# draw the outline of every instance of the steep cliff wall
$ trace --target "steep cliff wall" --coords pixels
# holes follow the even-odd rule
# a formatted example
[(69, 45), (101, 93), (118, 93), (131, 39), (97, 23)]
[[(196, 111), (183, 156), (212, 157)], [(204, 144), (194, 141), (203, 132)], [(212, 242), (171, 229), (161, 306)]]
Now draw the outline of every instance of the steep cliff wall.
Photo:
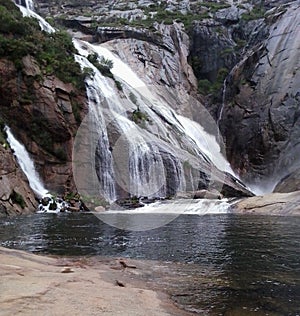
[(300, 10), (299, 1), (286, 7), (278, 8), (275, 21), (271, 19), (271, 14), (266, 19), (271, 25), (268, 37), (248, 52), (243, 60), (233, 69), (228, 80), (228, 98), (224, 108), (221, 125), (221, 129), (226, 138), (227, 150), (228, 155), (233, 165), (243, 178), (250, 181), (254, 178), (257, 182), (268, 181), (274, 184), (283, 177), (287, 176), (299, 167), (299, 141), (300, 131), (299, 127), (300, 85), (300, 74), (299, 69), (300, 51), (299, 36)]

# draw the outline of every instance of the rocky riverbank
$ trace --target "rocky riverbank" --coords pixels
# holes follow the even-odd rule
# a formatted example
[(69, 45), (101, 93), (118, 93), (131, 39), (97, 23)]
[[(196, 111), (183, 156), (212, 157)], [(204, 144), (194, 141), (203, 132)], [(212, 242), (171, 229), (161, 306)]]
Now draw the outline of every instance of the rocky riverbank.
[(289, 193), (273, 193), (262, 196), (256, 196), (244, 199), (235, 204), (233, 211), (233, 213), (244, 214), (270, 215), (289, 216), (300, 216), (300, 191), (296, 191)]
[(0, 274), (1, 278), (0, 291), (1, 316), (22, 314), (23, 315), (63, 315), (88, 315), (135, 316), (146, 315), (157, 316), (178, 315), (190, 315), (176, 309), (164, 294), (155, 292), (133, 281), (134, 275), (139, 273), (138, 266), (126, 261), (117, 259), (106, 259), (77, 257), (76, 259), (54, 258), (36, 255), (16, 250), (12, 250), (0, 247)]

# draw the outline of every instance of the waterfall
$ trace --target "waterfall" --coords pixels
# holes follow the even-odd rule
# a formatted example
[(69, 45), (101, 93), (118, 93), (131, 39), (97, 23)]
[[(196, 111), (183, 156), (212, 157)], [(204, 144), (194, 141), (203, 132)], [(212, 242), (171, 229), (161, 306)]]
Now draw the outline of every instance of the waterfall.
[(5, 126), (5, 131), (7, 134), (7, 140), (10, 146), (13, 150), (19, 164), (22, 170), (25, 174), (29, 182), (31, 188), (40, 198), (48, 195), (48, 191), (44, 186), (37, 173), (33, 162), (30, 157), (26, 149), (13, 135), (9, 127)]
[(116, 214), (173, 214), (177, 215), (182, 214), (196, 215), (219, 214), (225, 214), (230, 213), (231, 205), (232, 205), (227, 199), (219, 200), (202, 199), (200, 200), (191, 200), (179, 199), (174, 201), (158, 201), (133, 210), (122, 210), (121, 212), (117, 210), (111, 210), (107, 213)]
[[(73, 42), (80, 55), (76, 57), (82, 68), (92, 68), (92, 75), (86, 81), (88, 91), (92, 90), (95, 95), (91, 96), (88, 92), (90, 113), (94, 113), (96, 108), (101, 118), (98, 123), (106, 140), (106, 144), (101, 152), (108, 159), (109, 163), (99, 168), (98, 178), (103, 177), (109, 177), (105, 182), (111, 184), (107, 187), (112, 193), (111, 188), (119, 185), (132, 196), (163, 197), (174, 194), (179, 191), (185, 191), (187, 187), (185, 176), (189, 178), (191, 188), (195, 188), (193, 179), (189, 170), (186, 176), (183, 169), (183, 161), (188, 157), (186, 150), (182, 153), (182, 142), (194, 151), (194, 155), (199, 159), (215, 166), (220, 170), (235, 175), (229, 163), (222, 153), (215, 136), (208, 134), (201, 125), (187, 118), (177, 114), (166, 102), (161, 100), (150, 91), (146, 85), (127, 64), (122, 61), (104, 45), (95, 45), (74, 38)], [(99, 62), (104, 58), (112, 62), (111, 72), (122, 85), (123, 89), (121, 94), (116, 88), (113, 80), (102, 75), (98, 69), (87, 60), (88, 54), (97, 54)], [(152, 123), (150, 127), (142, 128), (130, 119), (130, 114), (137, 108), (147, 116)], [(107, 127), (112, 125), (119, 135), (118, 141), (112, 145), (110, 142)], [(100, 183), (100, 191), (106, 192), (104, 196), (112, 198), (106, 191), (105, 186)], [(180, 143), (174, 133), (170, 133), (170, 127), (176, 133), (183, 138)], [(167, 190), (172, 187), (171, 191)]]
[(197, 146), (199, 150), (199, 155), (204, 154), (208, 157), (210, 161), (212, 161), (217, 168), (222, 171), (227, 172), (235, 176), (234, 172), (231, 167), (229, 163), (224, 156), (221, 151), (219, 143), (216, 141), (216, 137), (206, 132), (202, 126), (196, 122), (182, 116), (177, 116), (180, 122), (184, 128), (186, 134), (194, 141)]
[(227, 80), (227, 76), (226, 76), (223, 82), (222, 97), (222, 101), (218, 116), (217, 120), (218, 134), (220, 133), (219, 129), (220, 125), (220, 122), (222, 118), (223, 112), (225, 106), (226, 96)]
[(34, 5), (32, 0), (26, 0), (25, 3), (25, 6), (22, 5), (23, 3), (19, 1), (16, 1), (16, 4), (19, 8), (23, 15), (24, 16), (29, 16), (37, 19), (39, 23), (41, 30), (42, 30), (48, 33), (52, 33), (55, 32), (55, 29), (47, 22), (41, 16), (34, 12)]
[[(100, 73), (97, 68), (93, 65), (83, 56), (76, 55), (75, 60), (81, 65), (82, 69), (87, 68), (91, 68), (95, 74), (86, 78), (86, 86), (89, 110), (88, 117), (86, 118), (87, 122), (87, 126), (90, 130), (87, 132), (89, 133), (88, 137), (95, 137), (95, 139), (90, 139), (89, 145), (90, 145), (88, 156), (84, 156), (72, 159), (78, 160), (87, 159), (92, 162), (92, 167), (87, 173), (93, 173), (96, 169), (97, 178), (100, 183), (99, 192), (94, 192), (97, 194), (101, 194), (104, 198), (110, 202), (113, 202), (116, 198), (113, 163), (112, 164), (112, 158), (105, 120), (101, 110), (104, 99), (102, 94), (104, 90), (108, 96), (109, 91), (109, 86), (107, 82), (103, 83)], [(95, 161), (95, 153), (97, 157), (97, 161)], [(79, 153), (75, 151), (75, 156)], [(79, 147), (81, 144), (76, 143)], [(82, 134), (79, 129), (79, 134)]]
[[(82, 196), (87, 195), (103, 199), (111, 203), (120, 197), (125, 191), (129, 196), (165, 197), (187, 190), (187, 177), (191, 183), (190, 187), (195, 188), (194, 183), (200, 180), (196, 175), (194, 180), (192, 170), (200, 170), (203, 163), (207, 171), (213, 164), (220, 170), (234, 174), (229, 164), (221, 152), (220, 147), (215, 138), (204, 131), (201, 125), (175, 113), (169, 104), (153, 93), (131, 68), (110, 51), (108, 46), (91, 44), (82, 40), (72, 39), (78, 53), (74, 57), (83, 70), (89, 70), (89, 74), (85, 79), (89, 111), (80, 126), (74, 141), (73, 156), (73, 174), (78, 191)], [(89, 54), (97, 54), (99, 63), (104, 59), (112, 62), (111, 72), (114, 78), (104, 76), (87, 58)], [(27, 0), (26, 8), (19, 6), (24, 15), (29, 15), (38, 19), (42, 30), (49, 32), (56, 31), (44, 20), (30, 9), (34, 8)], [(133, 116), (137, 112), (142, 116), (139, 123)], [(186, 161), (191, 165), (187, 171), (184, 165)], [(122, 87), (121, 92), (117, 83)]]

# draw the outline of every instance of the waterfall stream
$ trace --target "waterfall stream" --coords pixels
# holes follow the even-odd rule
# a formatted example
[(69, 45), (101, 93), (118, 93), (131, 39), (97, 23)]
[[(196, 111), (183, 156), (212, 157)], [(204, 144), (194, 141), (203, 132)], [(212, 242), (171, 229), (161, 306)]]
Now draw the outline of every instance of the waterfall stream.
[(222, 102), (217, 119), (218, 133), (220, 133), (219, 129), (220, 125), (220, 122), (222, 118), (224, 108), (226, 99), (227, 80), (227, 76), (226, 76), (223, 82), (222, 95)]
[(13, 150), (19, 164), (22, 170), (25, 174), (29, 182), (31, 188), (40, 198), (48, 195), (48, 191), (44, 186), (37, 173), (33, 162), (28, 153), (26, 149), (14, 136), (8, 126), (6, 126), (5, 131), (7, 134), (7, 140), (10, 146)]

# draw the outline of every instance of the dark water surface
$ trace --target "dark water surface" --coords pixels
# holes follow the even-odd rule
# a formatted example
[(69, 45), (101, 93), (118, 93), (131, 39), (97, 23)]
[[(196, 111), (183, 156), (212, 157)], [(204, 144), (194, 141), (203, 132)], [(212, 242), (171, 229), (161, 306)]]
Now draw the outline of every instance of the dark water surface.
[[(188, 310), (203, 315), (233, 315), (237, 316), (248, 315), (300, 315), (300, 217), (243, 216), (235, 215), (182, 215), (163, 227), (151, 230), (138, 232), (119, 230), (100, 221), (93, 215), (88, 213), (79, 214), (37, 214), (9, 219), (0, 219), (0, 245), (39, 253), (74, 256), (85, 255), (118, 256), (158, 261), (157, 265), (149, 265), (149, 272), (142, 277), (153, 286), (168, 291), (176, 303)], [(134, 215), (134, 221), (156, 221), (155, 216), (150, 214)]]

